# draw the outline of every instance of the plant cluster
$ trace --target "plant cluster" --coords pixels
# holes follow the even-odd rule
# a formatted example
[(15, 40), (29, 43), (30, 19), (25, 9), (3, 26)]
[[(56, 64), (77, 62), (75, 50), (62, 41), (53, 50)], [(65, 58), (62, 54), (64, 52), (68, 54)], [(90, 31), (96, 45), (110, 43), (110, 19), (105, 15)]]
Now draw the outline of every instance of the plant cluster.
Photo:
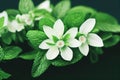
[[(71, 5), (70, 0), (63, 0), (56, 5), (55, 6), (50, 3), (50, 0), (46, 0), (38, 5), (39, 6), (35, 6), (32, 0), (20, 0), (19, 4), (19, 8), (18, 10), (14, 9), (8, 9), (0, 13), (0, 64), (4, 61), (12, 60), (13, 59), (20, 58), (24, 60), (34, 60), (32, 68), (31, 73), (33, 77), (37, 77), (39, 76), (47, 70), (51, 65), (59, 67), (61, 66), (65, 66), (73, 64), (81, 60), (83, 57), (88, 56), (90, 57), (90, 62), (94, 63), (98, 61), (98, 56), (103, 54), (103, 48), (106, 48), (111, 47), (117, 44), (120, 40), (120, 35), (119, 37), (120, 30), (120, 26), (117, 20), (112, 16), (106, 13), (102, 12), (100, 12), (92, 8), (85, 6), (79, 6), (71, 7)], [(4, 72), (1, 68), (0, 70), (0, 80), (10, 78), (11, 74)]]

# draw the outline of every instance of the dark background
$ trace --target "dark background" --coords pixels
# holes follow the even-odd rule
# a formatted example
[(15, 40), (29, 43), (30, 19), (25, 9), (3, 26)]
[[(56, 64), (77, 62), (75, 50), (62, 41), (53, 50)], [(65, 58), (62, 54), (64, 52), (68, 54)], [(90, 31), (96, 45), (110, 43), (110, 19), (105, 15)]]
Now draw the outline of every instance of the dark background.
[[(38, 78), (34, 79), (31, 77), (31, 73), (32, 61), (25, 61), (20, 59), (10, 60), (12, 61), (3, 62), (0, 66), (2, 69), (12, 74), (12, 78), (8, 79), (9, 80), (60, 80), (58, 79), (63, 80), (120, 80), (120, 42), (119, 44), (113, 47), (106, 49), (104, 49), (104, 54), (100, 56), (99, 62), (92, 64), (89, 59), (89, 57), (85, 57), (79, 62), (73, 65), (72, 65), (65, 67), (55, 67), (51, 66), (47, 71)], [(120, 23), (120, 9), (119, 11), (120, 5), (120, 0), (72, 0), (72, 6), (79, 5), (83, 5), (90, 6), (96, 9), (96, 10), (106, 12), (116, 17)], [(0, 0), (0, 11), (2, 11), (8, 8), (12, 8), (17, 9), (19, 0)], [(36, 5), (42, 1), (43, 0), (32, 0), (34, 1)], [(53, 4), (55, 4), (61, 0), (51, 0)]]

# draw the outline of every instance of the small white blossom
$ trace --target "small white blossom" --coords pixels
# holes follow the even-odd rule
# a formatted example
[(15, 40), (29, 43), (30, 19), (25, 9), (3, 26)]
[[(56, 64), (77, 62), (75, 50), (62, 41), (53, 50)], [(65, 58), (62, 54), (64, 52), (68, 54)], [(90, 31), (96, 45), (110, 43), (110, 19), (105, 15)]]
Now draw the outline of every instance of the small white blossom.
[(71, 61), (73, 57), (73, 52), (71, 48), (70, 47), (74, 48), (80, 46), (80, 42), (76, 39), (75, 40), (75, 36), (76, 36), (78, 31), (77, 28), (73, 28), (69, 29), (64, 35), (64, 25), (63, 23), (59, 18), (55, 23), (53, 27), (53, 28), (47, 26), (43, 26), (43, 29), (45, 33), (49, 39), (44, 40), (39, 46), (40, 49), (49, 49), (46, 54), (46, 56), (48, 60), (52, 60), (54, 59), (60, 54), (63, 59), (67, 61)]
[(45, 0), (45, 1), (39, 4), (37, 8), (40, 9), (46, 9), (47, 11), (52, 12), (52, 8), (50, 6), (50, 0)]
[(25, 14), (21, 15), (18, 14), (16, 17), (16, 18), (20, 23), (24, 23), (25, 27), (26, 25), (31, 26), (33, 25), (33, 19), (29, 14)]
[(9, 31), (15, 33), (16, 31), (19, 32), (23, 30), (24, 29), (24, 25), (23, 24), (18, 22), (17, 20), (13, 20), (12, 22), (8, 22), (8, 23), (7, 27)]
[(3, 27), (6, 26), (7, 26), (8, 22), (8, 15), (6, 11), (2, 11), (4, 12), (0, 13), (0, 18), (4, 17), (2, 18), (4, 18), (4, 22)]
[(80, 52), (85, 56), (87, 56), (89, 52), (89, 46), (88, 45), (96, 47), (103, 47), (104, 45), (102, 40), (97, 34), (91, 33), (90, 33), (93, 29), (95, 25), (96, 21), (94, 18), (89, 18), (91, 19), (87, 19), (80, 27), (79, 32), (81, 35), (79, 38), (79, 40), (81, 44), (79, 47)]

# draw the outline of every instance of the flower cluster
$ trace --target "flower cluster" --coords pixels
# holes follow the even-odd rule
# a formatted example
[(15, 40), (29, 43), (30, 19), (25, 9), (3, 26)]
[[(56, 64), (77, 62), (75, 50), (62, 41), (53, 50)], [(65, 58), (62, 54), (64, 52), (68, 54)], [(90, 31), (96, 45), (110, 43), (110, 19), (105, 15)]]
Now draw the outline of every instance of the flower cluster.
[[(25, 26), (34, 26), (34, 20), (41, 20), (38, 18), (41, 18), (41, 16), (36, 18), (34, 18), (35, 16), (35, 14), (31, 12), (27, 13), (28, 14), (24, 14), (20, 15), (22, 14), (17, 14), (15, 17), (15, 19), (11, 21), (8, 19), (8, 15), (6, 11), (2, 11), (4, 12), (0, 13), (0, 18), (3, 18), (3, 22), (4, 22), (1, 26), (0, 24), (1, 27), (5, 27), (6, 25), (7, 30), (13, 33), (23, 31), (21, 30), (25, 29)], [(53, 10), (50, 8), (50, 2), (51, 1), (47, 0), (42, 3), (38, 5), (37, 9), (45, 9), (50, 12)]]
[[(92, 33), (90, 33), (93, 29), (95, 25), (96, 22), (95, 19), (91, 18), (87, 20), (80, 26), (79, 31), (78, 30), (77, 28), (73, 28), (69, 29), (64, 35), (64, 26), (63, 22), (59, 19), (56, 21), (53, 27), (53, 30), (52, 28), (48, 26), (44, 26), (43, 29), (45, 33), (49, 39), (44, 40), (39, 46), (39, 48), (44, 49), (49, 49), (46, 54), (46, 56), (48, 60), (52, 60), (54, 59), (60, 54), (63, 59), (69, 61), (71, 61), (73, 57), (73, 53), (72, 49), (71, 49), (68, 47), (74, 48), (79, 47), (80, 52), (84, 55), (87, 56), (89, 51), (89, 47), (88, 44), (95, 47), (103, 47), (103, 42), (101, 38), (96, 34)], [(74, 38), (76, 37), (78, 33), (81, 34), (80, 35), (78, 40)]]
[(7, 28), (8, 30), (9, 31), (15, 33), (16, 31), (19, 32), (24, 29), (24, 25), (31, 25), (32, 24), (32, 20), (30, 19), (29, 15), (25, 14), (21, 16), (19, 14), (17, 15), (15, 20), (9, 21), (8, 19), (8, 15), (6, 11), (5, 11), (0, 14), (1, 19), (3, 16), (4, 20), (3, 22), (4, 22), (2, 26)]

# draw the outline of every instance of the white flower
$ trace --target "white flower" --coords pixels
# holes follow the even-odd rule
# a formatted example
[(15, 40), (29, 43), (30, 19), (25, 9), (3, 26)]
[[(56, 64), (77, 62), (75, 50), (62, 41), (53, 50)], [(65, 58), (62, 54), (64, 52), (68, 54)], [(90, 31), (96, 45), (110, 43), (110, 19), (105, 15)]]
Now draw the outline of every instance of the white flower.
[(6, 11), (2, 11), (4, 12), (0, 13), (0, 18), (4, 18), (4, 22), (3, 27), (6, 26), (7, 26), (8, 22), (8, 15)]
[(52, 8), (50, 6), (50, 0), (45, 0), (45, 1), (39, 4), (37, 8), (40, 9), (45, 9), (50, 12), (52, 11)]
[(28, 25), (29, 26), (33, 25), (33, 21), (32, 17), (28, 14), (19, 15), (19, 13), (16, 17), (16, 18), (20, 23), (24, 23), (24, 25)]
[(85, 56), (87, 56), (89, 52), (89, 46), (88, 45), (96, 47), (103, 47), (104, 45), (102, 40), (97, 34), (91, 33), (90, 33), (93, 29), (95, 25), (96, 21), (94, 18), (89, 18), (91, 19), (87, 19), (80, 27), (79, 32), (81, 35), (79, 38), (79, 40), (81, 44), (79, 47), (80, 52)]
[(69, 29), (64, 35), (64, 25), (63, 23), (59, 18), (55, 23), (53, 27), (53, 28), (47, 26), (43, 26), (43, 29), (45, 33), (49, 39), (44, 40), (39, 46), (39, 48), (44, 49), (49, 49), (46, 54), (46, 56), (48, 60), (52, 60), (54, 59), (60, 54), (63, 59), (67, 61), (71, 61), (73, 57), (73, 52), (70, 47), (74, 48), (80, 46), (80, 42), (76, 39), (75, 40), (75, 35), (76, 37), (78, 30), (77, 32), (77, 28), (73, 28)]
[(22, 23), (18, 23), (18, 21), (16, 20), (11, 21), (13, 22), (8, 22), (8, 23), (7, 27), (9, 31), (15, 33), (17, 30), (19, 32), (24, 29), (24, 25)]

